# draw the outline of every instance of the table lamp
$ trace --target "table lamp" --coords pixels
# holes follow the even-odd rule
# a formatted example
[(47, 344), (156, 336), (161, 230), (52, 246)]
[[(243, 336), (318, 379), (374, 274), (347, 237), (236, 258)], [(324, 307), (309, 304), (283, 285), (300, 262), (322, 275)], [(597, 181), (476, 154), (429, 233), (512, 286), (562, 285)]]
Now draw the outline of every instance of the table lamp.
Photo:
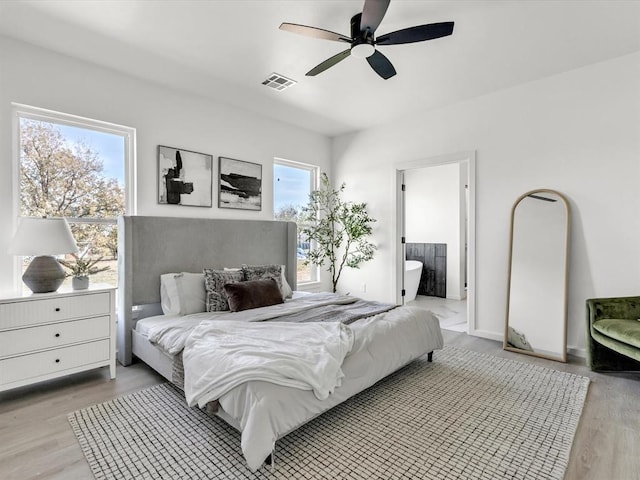
[(42, 218), (22, 217), (16, 232), (10, 244), (9, 253), (14, 255), (35, 256), (22, 276), (23, 281), (33, 293), (43, 293), (56, 291), (65, 279), (66, 275), (65, 271), (54, 255), (79, 252), (68, 224), (65, 218)]

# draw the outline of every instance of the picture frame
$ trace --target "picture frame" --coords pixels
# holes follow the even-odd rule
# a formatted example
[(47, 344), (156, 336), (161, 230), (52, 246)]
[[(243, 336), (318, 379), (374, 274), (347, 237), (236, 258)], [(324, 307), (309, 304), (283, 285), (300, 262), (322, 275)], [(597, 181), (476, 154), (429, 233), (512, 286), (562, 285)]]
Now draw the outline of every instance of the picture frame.
[(262, 209), (261, 189), (262, 185), (262, 165), (226, 157), (219, 157), (219, 183), (218, 208), (226, 208), (259, 211)]
[(173, 147), (158, 145), (158, 204), (204, 207), (212, 207), (213, 171), (213, 156), (211, 155)]

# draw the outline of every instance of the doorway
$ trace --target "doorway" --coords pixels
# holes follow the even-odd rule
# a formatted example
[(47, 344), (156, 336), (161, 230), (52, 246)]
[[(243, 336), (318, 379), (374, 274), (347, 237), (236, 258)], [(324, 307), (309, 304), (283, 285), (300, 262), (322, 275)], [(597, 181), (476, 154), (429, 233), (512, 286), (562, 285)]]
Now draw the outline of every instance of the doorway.
[[(431, 310), (442, 321), (440, 327), (470, 333), (475, 330), (475, 152), (463, 152), (396, 164), (397, 218), (397, 260), (396, 264), (397, 302)], [(428, 251), (430, 245), (446, 244), (446, 299), (419, 293), (415, 298), (411, 295), (415, 274), (405, 275), (405, 262), (412, 259), (411, 268), (415, 268), (415, 259), (416, 244)], [(423, 261), (421, 281), (432, 277), (436, 274)]]

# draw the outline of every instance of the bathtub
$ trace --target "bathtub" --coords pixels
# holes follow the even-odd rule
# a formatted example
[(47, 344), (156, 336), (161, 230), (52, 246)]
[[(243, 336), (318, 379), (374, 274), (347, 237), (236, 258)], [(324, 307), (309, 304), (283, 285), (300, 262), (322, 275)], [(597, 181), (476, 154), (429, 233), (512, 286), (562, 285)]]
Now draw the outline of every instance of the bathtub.
[(414, 300), (416, 296), (424, 263), (414, 260), (405, 260), (405, 272), (404, 279), (405, 293), (404, 302), (405, 304)]

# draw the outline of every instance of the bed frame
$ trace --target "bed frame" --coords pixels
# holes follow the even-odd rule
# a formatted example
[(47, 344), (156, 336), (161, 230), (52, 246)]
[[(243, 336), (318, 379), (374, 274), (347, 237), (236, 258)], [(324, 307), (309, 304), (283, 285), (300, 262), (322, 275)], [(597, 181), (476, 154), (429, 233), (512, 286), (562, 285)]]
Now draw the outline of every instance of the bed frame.
[[(291, 222), (125, 216), (118, 219), (119, 255), (118, 319), (118, 360), (124, 365), (129, 365), (134, 355), (172, 382), (175, 360), (134, 330), (137, 320), (153, 315), (161, 314), (160, 301), (160, 274), (174, 272), (200, 272), (204, 268), (238, 267), (244, 264), (285, 264), (287, 280), (292, 288), (296, 290), (297, 260), (297, 225)], [(376, 382), (376, 378), (369, 378), (367, 385), (361, 385), (362, 377), (356, 377), (351, 382), (347, 379), (342, 385), (346, 392), (353, 388), (356, 393)], [(238, 431), (243, 431), (238, 421), (220, 408), (215, 413)], [(323, 411), (344, 400), (338, 396), (333, 398)], [(280, 437), (312, 419), (312, 415), (288, 431), (280, 433)], [(272, 464), (270, 455), (265, 461)], [(427, 357), (431, 361), (432, 353)]]
[(118, 219), (118, 262), (119, 274), (118, 297), (118, 361), (125, 366), (131, 364), (133, 353), (167, 378), (171, 379), (170, 358), (132, 332), (138, 319), (162, 313), (160, 306), (160, 274), (174, 272), (200, 272), (205, 268), (239, 267), (243, 264), (286, 264), (286, 278), (292, 289), (296, 289), (297, 258), (296, 254), (297, 240), (296, 224), (292, 222), (140, 216), (123, 216)]

